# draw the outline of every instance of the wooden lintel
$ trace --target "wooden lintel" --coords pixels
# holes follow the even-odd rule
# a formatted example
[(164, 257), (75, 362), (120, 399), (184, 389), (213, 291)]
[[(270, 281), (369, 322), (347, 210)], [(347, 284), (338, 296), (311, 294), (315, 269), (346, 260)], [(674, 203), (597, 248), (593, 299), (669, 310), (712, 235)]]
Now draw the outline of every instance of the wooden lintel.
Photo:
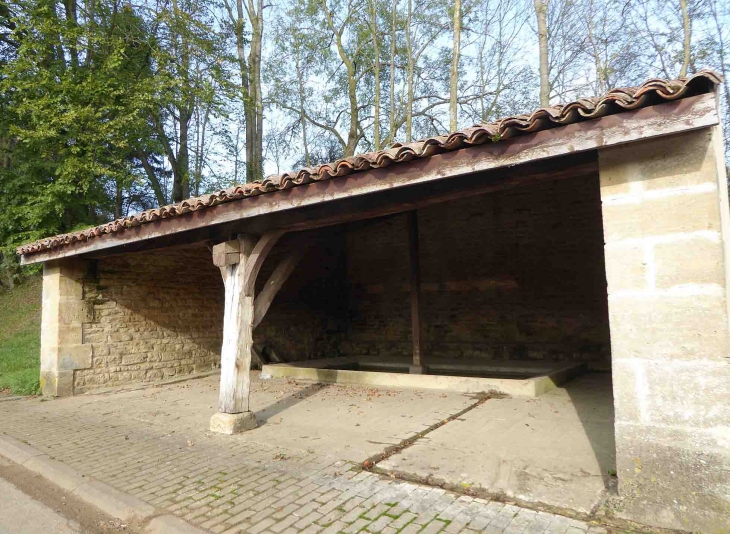
[(408, 237), (409, 243), (410, 283), (411, 305), (412, 333), (412, 360), (411, 372), (416, 373), (422, 373), (424, 365), (423, 361), (422, 340), (422, 325), (420, 305), (421, 293), (420, 265), (418, 218), (417, 211), (407, 212)]
[(256, 297), (254, 303), (254, 311), (253, 328), (255, 328), (260, 324), (271, 305), (276, 295), (285, 282), (295, 269), (304, 254), (304, 249), (294, 249), (288, 253), (286, 257), (282, 259), (270, 276), (260, 293)]

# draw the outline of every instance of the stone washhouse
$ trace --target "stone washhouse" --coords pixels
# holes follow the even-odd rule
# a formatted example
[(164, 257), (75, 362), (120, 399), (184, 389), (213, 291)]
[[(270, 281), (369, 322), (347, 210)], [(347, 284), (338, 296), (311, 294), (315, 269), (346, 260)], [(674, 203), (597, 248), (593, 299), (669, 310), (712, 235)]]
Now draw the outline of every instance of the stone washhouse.
[(18, 248), (24, 264), (43, 263), (41, 379), (44, 395), (61, 397), (132, 383), (161, 381), (220, 368), (220, 401), (210, 429), (229, 434), (257, 425), (249, 406), (249, 369), (253, 360), (286, 362), (271, 369), (306, 369), (327, 381), (340, 371), (378, 377), (368, 365), (391, 361), (399, 364), (397, 385), (418, 385), (418, 380), (489, 377), (489, 369), (519, 369), (531, 365), (611, 371), (615, 412), (616, 467), (622, 516), (648, 525), (725, 533), (730, 523), (730, 335), (727, 291), (730, 272), (730, 213), (717, 90), (722, 80), (713, 72), (703, 71), (685, 79), (659, 80), (527, 114), (282, 175), (134, 215), (89, 230), (53, 237)]

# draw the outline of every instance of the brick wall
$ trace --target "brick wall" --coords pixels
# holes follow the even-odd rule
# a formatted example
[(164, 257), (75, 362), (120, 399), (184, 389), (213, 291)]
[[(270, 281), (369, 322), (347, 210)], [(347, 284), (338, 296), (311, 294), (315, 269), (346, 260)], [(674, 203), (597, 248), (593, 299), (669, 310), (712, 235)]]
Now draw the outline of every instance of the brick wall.
[(296, 233), (285, 235), (272, 251), (266, 260), (257, 280), (257, 293), (262, 288), (270, 274), (287, 251), (292, 247), (301, 246), (301, 241), (316, 237), (306, 248), (306, 254), (278, 293), (262, 322), (254, 331), (254, 342), (262, 347), (273, 348), (279, 357), (289, 361), (337, 357), (341, 355), (340, 344), (347, 331), (347, 288), (345, 284), (345, 242), (342, 228), (320, 230), (306, 234)]
[[(584, 360), (607, 367), (610, 356), (599, 183), (598, 176), (558, 180), (437, 205), (419, 211), (422, 288), (422, 309), (425, 357), (509, 359)], [(405, 216), (400, 215), (350, 226), (347, 237), (350, 333), (343, 345), (344, 353), (358, 355), (411, 355), (408, 240)]]
[[(599, 185), (597, 177), (561, 180), (447, 203), (419, 211), (423, 291), (422, 305), (426, 356), (453, 358), (584, 360), (608, 366), (609, 344)], [(276, 297), (264, 320), (254, 331), (254, 343), (272, 349), (284, 360), (299, 360), (351, 355), (410, 355), (410, 316), (408, 239), (404, 214), (325, 230), (285, 235), (267, 258), (257, 281), (259, 291), (280, 259), (292, 247), (314, 237), (302, 261)], [(92, 368), (74, 370), (76, 393), (104, 386), (161, 379), (206, 370), (218, 365), (222, 332), (223, 286), (219, 270), (213, 266), (210, 251), (203, 245), (120, 255), (98, 260), (83, 281), (83, 299), (91, 309), (92, 320), (83, 324), (83, 344), (92, 346)]]
[(92, 345), (92, 368), (75, 370), (75, 392), (80, 393), (93, 388), (138, 382), (157, 381), (179, 375), (209, 370), (218, 365), (222, 335), (223, 285), (219, 270), (212, 264), (210, 252), (202, 245), (120, 255), (99, 260), (93, 264), (83, 283), (83, 299), (90, 303), (93, 320), (83, 324), (83, 343)]

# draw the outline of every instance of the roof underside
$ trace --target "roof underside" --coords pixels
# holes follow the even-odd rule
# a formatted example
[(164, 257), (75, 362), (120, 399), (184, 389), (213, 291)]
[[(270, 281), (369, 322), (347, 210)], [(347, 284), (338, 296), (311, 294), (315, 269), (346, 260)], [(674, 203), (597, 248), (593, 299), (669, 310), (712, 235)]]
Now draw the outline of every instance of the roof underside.
[(261, 181), (237, 186), (177, 203), (145, 211), (92, 228), (48, 238), (18, 247), (18, 254), (29, 255), (93, 239), (150, 223), (173, 218), (228, 202), (240, 201), (249, 197), (272, 193), (316, 182), (328, 180), (378, 168), (382, 168), (465, 148), (499, 142), (522, 135), (590, 120), (710, 92), (723, 80), (713, 71), (701, 71), (693, 76), (671, 80), (651, 79), (636, 87), (615, 89), (600, 97), (586, 98), (569, 103), (539, 109), (530, 114), (512, 116), (487, 124), (480, 124), (446, 135), (433, 137), (407, 144), (396, 143), (388, 149), (345, 158), (329, 164), (320, 165), (269, 177)]

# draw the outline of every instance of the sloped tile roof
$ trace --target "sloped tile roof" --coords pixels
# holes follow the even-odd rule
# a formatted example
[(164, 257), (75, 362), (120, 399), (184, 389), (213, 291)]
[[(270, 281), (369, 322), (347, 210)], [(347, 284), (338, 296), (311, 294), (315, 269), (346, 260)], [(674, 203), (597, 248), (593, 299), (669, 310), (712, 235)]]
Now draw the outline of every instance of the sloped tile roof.
[(147, 223), (179, 216), (193, 211), (202, 210), (223, 203), (274, 192), (318, 181), (327, 180), (375, 168), (381, 168), (472, 146), (498, 142), (515, 136), (588, 120), (708, 92), (723, 80), (717, 73), (703, 69), (692, 76), (670, 80), (652, 78), (635, 87), (617, 88), (600, 97), (584, 98), (568, 103), (538, 109), (529, 114), (511, 116), (486, 124), (478, 124), (447, 135), (436, 136), (406, 144), (397, 143), (387, 149), (344, 158), (334, 162), (270, 176), (261, 181), (236, 186), (174, 204), (148, 210), (92, 228), (48, 238), (18, 247), (17, 254), (31, 254), (108, 234)]

